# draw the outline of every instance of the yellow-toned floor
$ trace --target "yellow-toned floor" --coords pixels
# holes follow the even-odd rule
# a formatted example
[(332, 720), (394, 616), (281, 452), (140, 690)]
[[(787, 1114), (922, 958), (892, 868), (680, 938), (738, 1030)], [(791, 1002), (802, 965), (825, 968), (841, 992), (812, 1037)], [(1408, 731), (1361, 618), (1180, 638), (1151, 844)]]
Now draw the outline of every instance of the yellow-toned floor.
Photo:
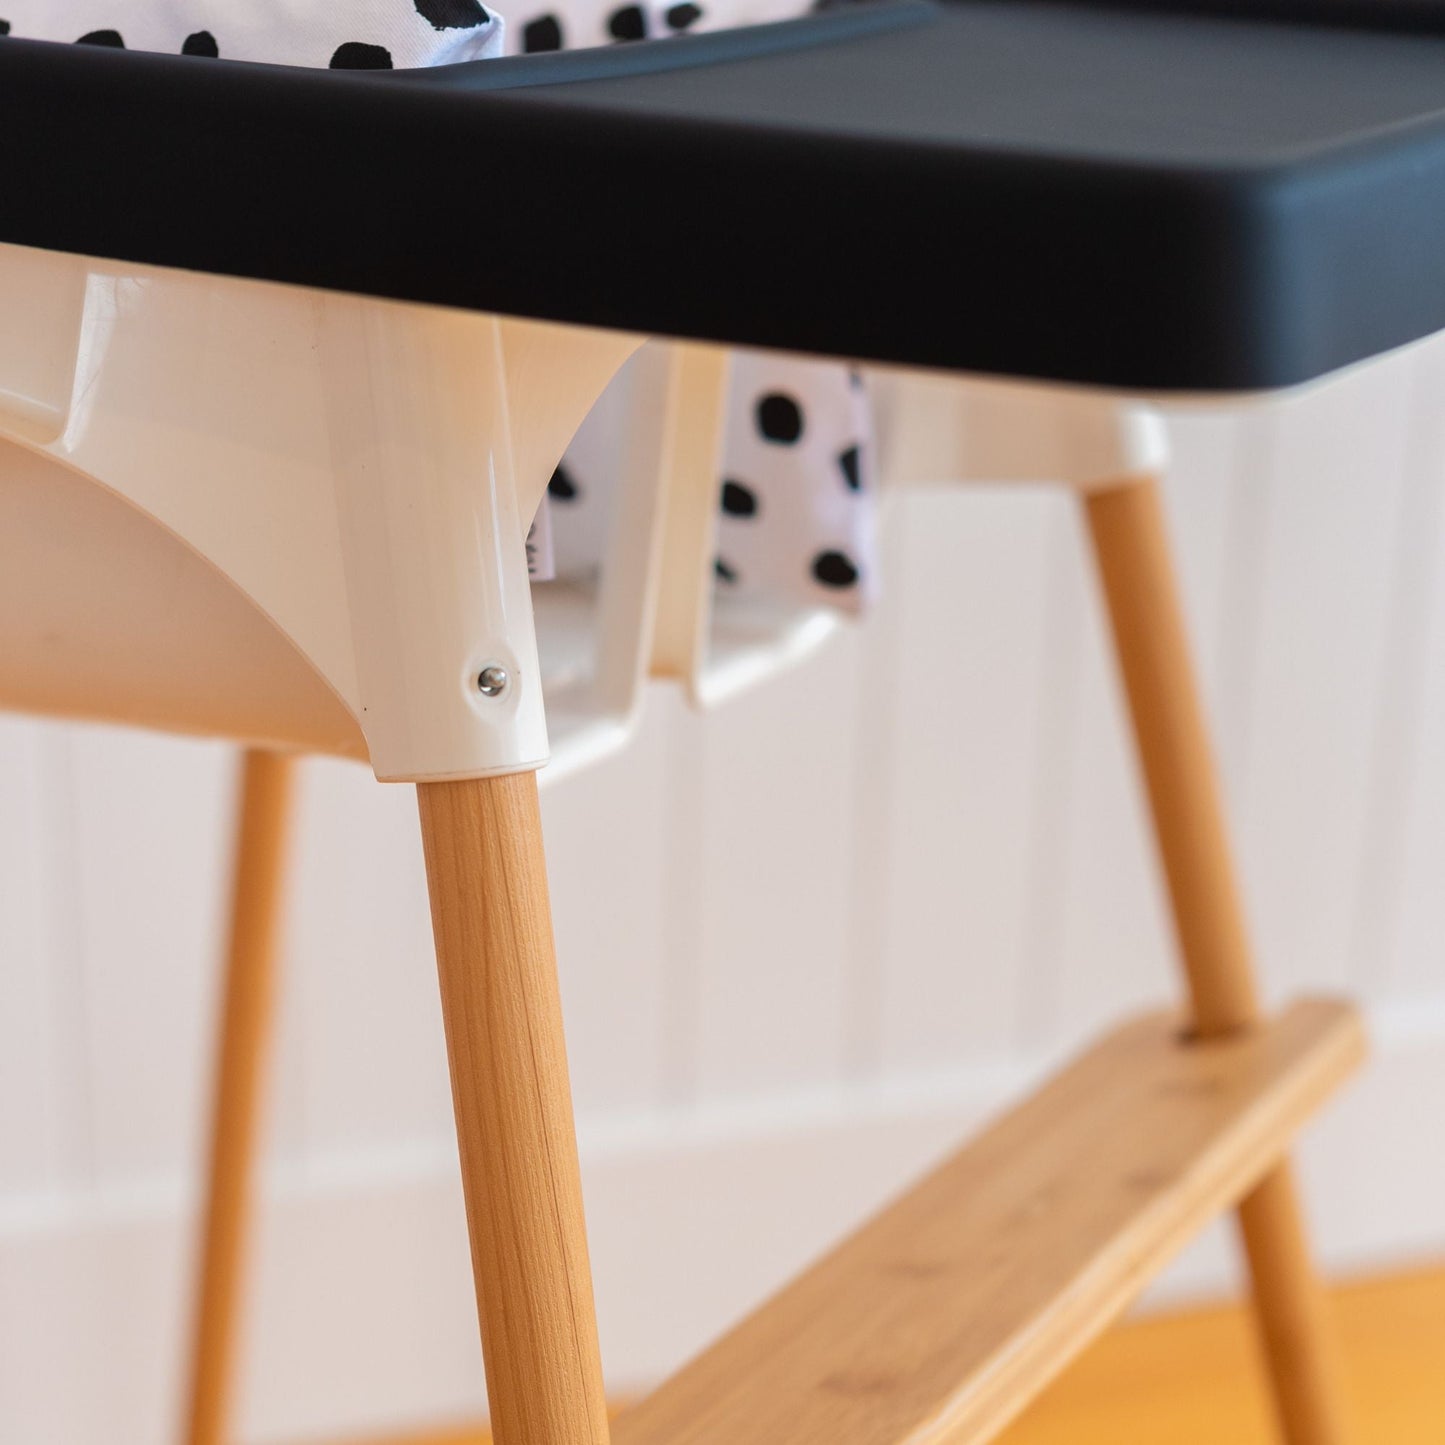
[[(1125, 1440), (1145, 1445), (1273, 1445), (1267, 1404), (1246, 1316), (1238, 1309), (1224, 1308), (1140, 1321), (1116, 1328), (1095, 1345), (1001, 1439), (1002, 1445), (1116, 1445)], [(1354, 1439), (1362, 1445), (1445, 1445), (1445, 1272), (1445, 1268), (1347, 1286), (1336, 1291), (1336, 1318), (1344, 1359)], [(486, 1434), (474, 1426), (367, 1443), (371, 1445), (484, 1445)]]

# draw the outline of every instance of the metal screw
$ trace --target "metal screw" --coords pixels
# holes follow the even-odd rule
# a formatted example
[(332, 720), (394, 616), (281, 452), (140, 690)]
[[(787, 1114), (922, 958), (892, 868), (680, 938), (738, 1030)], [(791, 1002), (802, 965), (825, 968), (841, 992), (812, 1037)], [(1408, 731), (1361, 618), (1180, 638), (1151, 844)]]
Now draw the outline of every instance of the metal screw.
[(485, 697), (496, 697), (503, 693), (509, 684), (509, 675), (505, 668), (495, 663), (483, 668), (477, 676), (477, 688)]

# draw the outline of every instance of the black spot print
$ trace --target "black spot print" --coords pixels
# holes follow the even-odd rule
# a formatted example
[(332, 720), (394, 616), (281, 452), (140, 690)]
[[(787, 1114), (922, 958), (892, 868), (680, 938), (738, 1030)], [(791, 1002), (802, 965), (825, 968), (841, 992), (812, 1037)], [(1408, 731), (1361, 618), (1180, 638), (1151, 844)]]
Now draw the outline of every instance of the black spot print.
[(359, 42), (346, 42), (337, 48), (330, 59), (330, 69), (393, 70), (393, 62), (390, 52), (383, 47)]
[(629, 4), (614, 10), (608, 18), (607, 26), (610, 34), (616, 41), (623, 42), (637, 41), (646, 38), (646, 17), (641, 5)]
[(555, 470), (548, 484), (548, 493), (551, 498), (569, 503), (579, 497), (579, 488), (570, 473), (560, 464)]
[(848, 380), (850, 387), (856, 390), (862, 390), (864, 386), (864, 380), (863, 373), (855, 367), (848, 370)]
[(842, 589), (855, 585), (859, 576), (857, 567), (846, 555), (839, 551), (829, 550), (818, 554), (813, 561), (811, 570), (814, 577), (821, 584), (829, 587)]
[(478, 0), (414, 0), (416, 11), (436, 30), (473, 28), (488, 23), (492, 17)]
[(80, 37), (76, 43), (124, 49), (125, 45), (122, 37), (118, 31), (111, 29), (91, 31)]
[(715, 559), (714, 568), (717, 579), (725, 583), (734, 584), (739, 580), (737, 571), (720, 557)]
[(523, 28), (523, 53), (534, 53), (556, 51), (563, 49), (563, 33), (559, 18), (552, 14), (546, 14), (527, 23)]
[(182, 45), (182, 54), (218, 59), (219, 51), (215, 38), (211, 32), (202, 30), (188, 36)]
[(702, 8), (691, 0), (681, 0), (681, 2), (669, 6), (665, 13), (665, 18), (668, 25), (673, 31), (684, 31), (696, 23), (703, 13)]
[(756, 419), (759, 432), (766, 441), (779, 444), (795, 444), (802, 434), (804, 424), (801, 410), (795, 399), (785, 393), (771, 393), (762, 397), (756, 405)]
[(10, 32), (10, 22), (7, 20), (0, 19), (0, 36), (7, 36)]
[(759, 507), (758, 498), (751, 489), (733, 480), (725, 480), (722, 487), (721, 502), (723, 512), (732, 517), (752, 517), (757, 514)]
[(861, 490), (860, 449), (853, 445), (838, 456), (838, 463), (846, 484), (850, 490), (857, 491)]

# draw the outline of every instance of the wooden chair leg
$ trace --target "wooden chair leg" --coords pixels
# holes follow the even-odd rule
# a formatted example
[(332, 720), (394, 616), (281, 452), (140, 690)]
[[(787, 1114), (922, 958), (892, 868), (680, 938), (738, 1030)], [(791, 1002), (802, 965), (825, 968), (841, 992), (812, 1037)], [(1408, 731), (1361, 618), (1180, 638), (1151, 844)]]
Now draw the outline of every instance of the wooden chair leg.
[(265, 1071), (274, 1032), (274, 994), (282, 893), (293, 787), (294, 761), (278, 754), (250, 750), (244, 757), (232, 891), (229, 947), (223, 985), (199, 1284), (194, 1325), (186, 1438), (190, 1445), (224, 1445), (229, 1435), (244, 1259), (252, 1201), (259, 1119)]
[(418, 791), (469, 1230), (494, 1436), (499, 1445), (606, 1445), (608, 1435), (546, 880), (535, 774), (526, 773), (475, 780), (418, 784)]
[[(1192, 666), (1157, 484), (1146, 478), (1089, 494), (1086, 501), (1087, 518), (1129, 703), (1168, 886), (1196, 1030), (1207, 1038), (1251, 1027), (1260, 1017), (1253, 962), (1233, 871), (1208, 735)], [(1255, 1304), (1283, 1435), (1290, 1445), (1341, 1445), (1345, 1432), (1321, 1291), (1309, 1258), (1289, 1164), (1283, 1160), (1240, 1205), (1238, 1217), (1253, 1280)]]

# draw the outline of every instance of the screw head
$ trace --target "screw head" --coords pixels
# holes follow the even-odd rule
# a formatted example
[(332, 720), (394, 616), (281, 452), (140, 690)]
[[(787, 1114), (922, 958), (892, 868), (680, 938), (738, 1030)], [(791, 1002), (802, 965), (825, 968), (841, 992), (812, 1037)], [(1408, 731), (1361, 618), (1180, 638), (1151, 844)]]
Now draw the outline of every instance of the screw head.
[(479, 692), (486, 697), (497, 697), (505, 691), (509, 684), (510, 678), (505, 668), (497, 664), (490, 664), (482, 669), (477, 676), (476, 683)]

